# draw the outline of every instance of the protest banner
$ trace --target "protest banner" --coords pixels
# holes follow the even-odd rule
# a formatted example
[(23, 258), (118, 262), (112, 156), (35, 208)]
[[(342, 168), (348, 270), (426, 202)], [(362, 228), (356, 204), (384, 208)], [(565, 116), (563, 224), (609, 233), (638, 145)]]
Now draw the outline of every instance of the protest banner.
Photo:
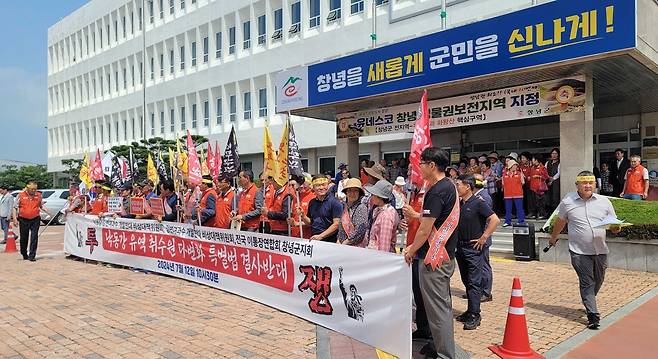
[(130, 200), (130, 214), (133, 215), (144, 215), (145, 213), (145, 202), (144, 198), (138, 197), (131, 197)]
[(105, 218), (74, 214), (66, 223), (64, 248), (67, 253), (87, 259), (139, 268), (192, 281), (230, 292), (275, 308), (346, 335), (403, 359), (411, 359), (411, 271), (401, 255), (386, 252), (316, 241), (257, 233), (227, 230), (169, 222)]
[(123, 198), (121, 197), (109, 197), (108, 200), (108, 212), (113, 213), (120, 213), (122, 210)]
[(164, 205), (162, 198), (156, 197), (154, 198), (149, 199), (149, 204), (151, 208), (151, 211), (154, 216), (165, 216)]

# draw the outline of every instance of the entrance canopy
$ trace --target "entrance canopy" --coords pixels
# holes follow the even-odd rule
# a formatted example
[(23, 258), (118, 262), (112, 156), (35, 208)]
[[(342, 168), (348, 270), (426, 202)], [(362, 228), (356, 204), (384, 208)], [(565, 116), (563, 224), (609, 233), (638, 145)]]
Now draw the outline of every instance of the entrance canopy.
[[(595, 118), (637, 113), (658, 111), (658, 66), (642, 50), (638, 38), (638, 26), (652, 28), (650, 13), (658, 15), (657, 5), (647, 0), (630, 1), (626, 0), (583, 0), (578, 2), (554, 1), (497, 17), (314, 65), (283, 71), (277, 75), (277, 111), (335, 122), (339, 114), (419, 103), (423, 89), (429, 90), (429, 99), (443, 99), (456, 96), (575, 77), (591, 78)], [(647, 24), (638, 24), (637, 14), (645, 11)]]

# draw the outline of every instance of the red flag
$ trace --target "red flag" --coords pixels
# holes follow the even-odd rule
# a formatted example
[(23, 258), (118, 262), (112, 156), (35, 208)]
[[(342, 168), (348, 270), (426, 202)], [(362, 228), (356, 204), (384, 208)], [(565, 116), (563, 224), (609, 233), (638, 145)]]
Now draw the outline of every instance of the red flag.
[(206, 160), (206, 164), (210, 174), (213, 179), (216, 180), (216, 178), (214, 175), (216, 171), (216, 159), (210, 142), (208, 142), (208, 147)]
[(91, 169), (91, 174), (92, 180), (96, 181), (97, 180), (101, 180), (101, 181), (105, 179), (103, 172), (101, 157), (99, 149), (97, 149), (96, 159), (92, 162)]
[(427, 90), (425, 90), (423, 94), (417, 115), (411, 147), (411, 153), (409, 158), (409, 162), (411, 166), (411, 171), (410, 178), (412, 183), (418, 187), (422, 187), (424, 181), (420, 169), (420, 157), (423, 150), (432, 146), (430, 134), (429, 119), (427, 99)]
[(216, 181), (219, 176), (222, 160), (219, 147), (217, 142), (216, 140), (215, 148), (215, 152), (214, 156), (215, 160), (215, 170), (211, 172), (211, 175), (215, 181)]
[(188, 181), (190, 185), (195, 186), (200, 184), (202, 179), (202, 175), (200, 162), (198, 156), (195, 145), (188, 129), (187, 133), (187, 137), (188, 159)]

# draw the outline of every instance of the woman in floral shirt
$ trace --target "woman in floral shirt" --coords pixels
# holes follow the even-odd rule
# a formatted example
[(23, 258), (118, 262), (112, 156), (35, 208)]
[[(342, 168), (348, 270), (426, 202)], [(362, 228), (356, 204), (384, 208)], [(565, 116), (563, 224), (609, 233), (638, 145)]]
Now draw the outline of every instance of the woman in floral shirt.
[(390, 204), (390, 200), (393, 196), (392, 191), (392, 185), (385, 180), (381, 180), (372, 186), (366, 187), (366, 190), (372, 195), (370, 201), (373, 206), (368, 223), (369, 227), (366, 237), (368, 243), (367, 248), (396, 253), (395, 252), (396, 239), (397, 229), (400, 219), (396, 210)]
[(347, 201), (344, 207), (343, 213), (340, 220), (338, 230), (338, 243), (354, 246), (364, 247), (369, 243), (364, 239), (368, 226), (368, 207), (367, 203), (363, 202), (362, 198), (365, 194), (360, 180), (355, 178), (348, 178), (345, 183), (342, 190), (346, 197)]

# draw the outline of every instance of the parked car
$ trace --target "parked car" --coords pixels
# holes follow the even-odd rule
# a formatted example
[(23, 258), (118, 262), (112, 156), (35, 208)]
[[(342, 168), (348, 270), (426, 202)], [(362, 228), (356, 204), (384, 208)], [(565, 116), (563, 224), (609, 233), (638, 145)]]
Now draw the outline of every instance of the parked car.
[[(67, 203), (69, 195), (69, 189), (43, 189), (37, 191), (42, 194), (42, 198), (44, 202), (44, 207), (55, 217), (51, 224), (56, 224), (60, 225), (64, 223), (63, 213), (59, 213)], [(41, 210), (40, 216), (42, 223), (46, 224), (50, 222), (51, 218), (48, 214)], [(15, 197), (22, 191), (14, 191), (10, 194)]]

